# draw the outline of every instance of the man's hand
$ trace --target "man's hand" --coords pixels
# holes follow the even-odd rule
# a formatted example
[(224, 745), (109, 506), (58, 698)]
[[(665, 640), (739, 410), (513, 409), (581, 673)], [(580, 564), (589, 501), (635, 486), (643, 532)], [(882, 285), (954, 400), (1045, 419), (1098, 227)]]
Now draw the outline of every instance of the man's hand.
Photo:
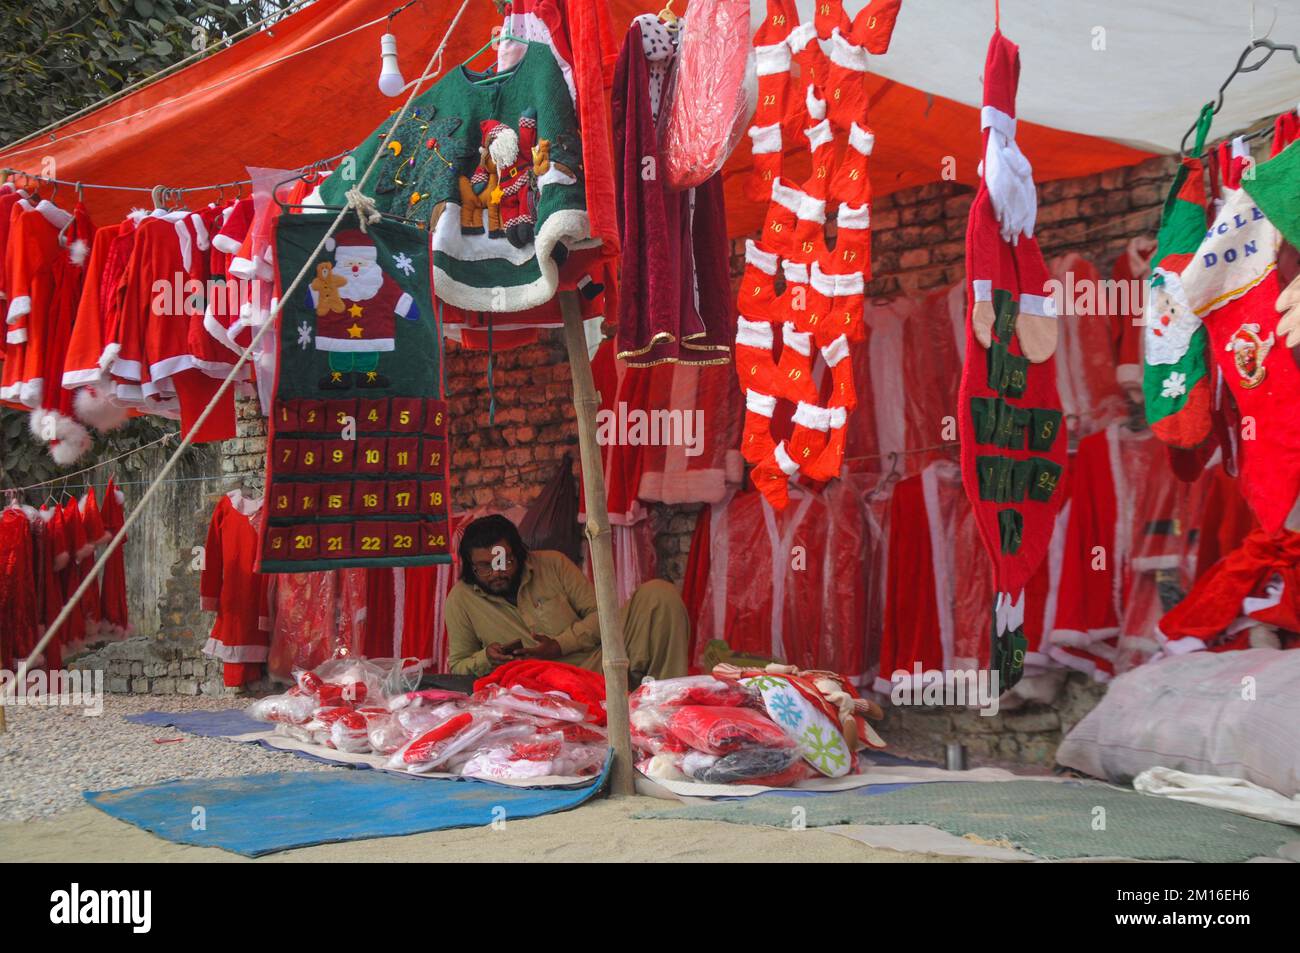
[(563, 653), (557, 640), (538, 633), (532, 633), (532, 637), (537, 643), (535, 647), (520, 649), (519, 657), (539, 659), (555, 659), (560, 657)]
[(490, 643), (485, 647), (488, 660), (495, 666), (515, 659), (522, 648), (522, 640), (516, 640), (505, 644)]

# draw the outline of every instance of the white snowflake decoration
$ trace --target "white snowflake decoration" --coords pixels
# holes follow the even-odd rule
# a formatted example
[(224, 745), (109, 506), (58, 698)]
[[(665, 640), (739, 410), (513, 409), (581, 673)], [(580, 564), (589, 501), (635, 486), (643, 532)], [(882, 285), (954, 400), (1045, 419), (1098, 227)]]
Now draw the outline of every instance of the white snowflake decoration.
[(414, 266), (411, 258), (404, 253), (398, 253), (393, 259), (393, 263), (394, 267), (409, 276), (415, 271)]
[(1178, 372), (1172, 372), (1169, 376), (1165, 378), (1162, 384), (1162, 389), (1161, 396), (1166, 399), (1179, 397), (1186, 393), (1186, 374)]
[(298, 331), (298, 344), (304, 350), (311, 346), (313, 337), (310, 325), (305, 321), (300, 324)]

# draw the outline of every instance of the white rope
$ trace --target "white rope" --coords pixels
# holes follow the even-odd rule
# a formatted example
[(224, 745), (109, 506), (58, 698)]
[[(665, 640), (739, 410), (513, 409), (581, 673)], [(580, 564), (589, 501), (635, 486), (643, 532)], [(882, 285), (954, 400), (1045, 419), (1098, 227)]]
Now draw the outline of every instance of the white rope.
[[(386, 14), (300, 50), (285, 55), (205, 87), (192, 89), (165, 101), (86, 129), (70, 133), (55, 142), (62, 143), (136, 118), (158, 109), (175, 105), (190, 97), (214, 90), (243, 79), (252, 74), (272, 67), (280, 63), (323, 47), (340, 39), (389, 20)], [(8, 147), (0, 150), (0, 155), (5, 157), (21, 155), (37, 150), (50, 148), (51, 143), (38, 143), (28, 147), (11, 151)]]
[[(275, 319), (287, 301), (291, 299), (316, 257), (321, 253), (329, 239), (352, 209), (351, 204), (340, 210), (298, 273), (273, 307), (266, 321), (254, 336), (204, 409), (126, 519), (123, 526), (111, 540), (74, 593), (68, 597), (63, 608), (22, 665), (28, 670), (74, 611), (80, 611), (80, 600), (106, 562), (125, 540), (127, 533), (178, 461), (231, 385), (264, 334), (277, 323)], [(358, 189), (378, 164), (397, 126), (405, 116), (418, 92), (413, 89), (401, 109), (394, 115), (387, 132), (358, 181)], [(446, 46), (470, 1), (463, 0), (424, 72), (428, 71)], [(15, 682), (7, 688), (8, 694), (17, 691)]]
[(70, 123), (79, 118), (158, 80), (203, 57), (217, 47), (228, 47), (237, 39), (271, 21), (282, 17), (295, 8), (312, 0), (295, 0), (287, 6), (227, 37), (222, 38), (187, 57), (131, 84), (68, 116), (56, 120), (8, 145), (6, 149), (31, 141), (48, 132)]

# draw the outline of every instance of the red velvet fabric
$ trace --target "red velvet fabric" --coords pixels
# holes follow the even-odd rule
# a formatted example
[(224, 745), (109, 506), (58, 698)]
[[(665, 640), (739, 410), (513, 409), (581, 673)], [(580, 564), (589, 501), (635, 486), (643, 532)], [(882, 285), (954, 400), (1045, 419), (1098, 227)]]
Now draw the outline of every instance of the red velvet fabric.
[(539, 692), (561, 691), (567, 694), (572, 700), (585, 704), (588, 710), (588, 721), (603, 725), (606, 719), (603, 704), (605, 697), (604, 676), (600, 673), (559, 662), (526, 659), (505, 663), (473, 684), (476, 692), (490, 686), (512, 687), (519, 686)]

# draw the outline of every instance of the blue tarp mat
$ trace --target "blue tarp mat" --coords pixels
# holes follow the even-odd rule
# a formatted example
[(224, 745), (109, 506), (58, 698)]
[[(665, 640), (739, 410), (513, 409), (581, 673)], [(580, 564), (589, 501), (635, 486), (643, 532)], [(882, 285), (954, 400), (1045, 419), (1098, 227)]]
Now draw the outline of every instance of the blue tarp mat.
[[(607, 759), (603, 774), (580, 788), (516, 788), (484, 781), (407, 778), (376, 771), (286, 772), (219, 779), (180, 780), (152, 786), (83, 793), (87, 801), (105, 813), (176, 843), (220, 848), (251, 857), (313, 845), (488, 825), (498, 818), (513, 820), (569, 810), (585, 802), (605, 787), (612, 759)], [(203, 829), (195, 830), (195, 806), (203, 807)]]
[(270, 726), (250, 718), (241, 707), (222, 710), (202, 710), (182, 712), (152, 711), (124, 716), (124, 720), (129, 723), (175, 728), (180, 731), (202, 737), (230, 737), (265, 730)]

